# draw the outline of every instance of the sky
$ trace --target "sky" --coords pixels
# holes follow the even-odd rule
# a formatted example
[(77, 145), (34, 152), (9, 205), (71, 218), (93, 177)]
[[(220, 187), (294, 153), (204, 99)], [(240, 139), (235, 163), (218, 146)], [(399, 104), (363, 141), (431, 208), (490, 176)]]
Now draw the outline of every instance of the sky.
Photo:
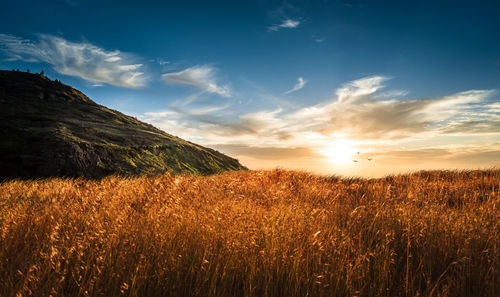
[(0, 69), (43, 70), (49, 78), (57, 79), (82, 91), (96, 102), (152, 124), (169, 133), (202, 145), (214, 148), (236, 158), (250, 169), (283, 168), (305, 170), (320, 174), (373, 177), (424, 169), (453, 169), (500, 167), (500, 3), (493, 1), (226, 1), (129, 1), (55, 0), (51, 1), (5, 0), (0, 11)]

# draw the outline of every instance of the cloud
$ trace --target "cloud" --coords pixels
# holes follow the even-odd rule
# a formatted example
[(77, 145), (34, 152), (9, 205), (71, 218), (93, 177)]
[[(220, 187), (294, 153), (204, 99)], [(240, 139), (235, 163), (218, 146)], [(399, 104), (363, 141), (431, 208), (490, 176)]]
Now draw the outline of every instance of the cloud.
[[(405, 100), (389, 99), (378, 99), (375, 93), (383, 88), (382, 82), (387, 81), (386, 77), (375, 76), (354, 81), (338, 89), (336, 93), (338, 101), (316, 106), (320, 113), (331, 115), (321, 130), (322, 134), (343, 133), (357, 139), (399, 139), (415, 137), (421, 134), (444, 134), (449, 133), (449, 128), (466, 118), (468, 119), (475, 118), (486, 112), (490, 106), (487, 100), (494, 92), (490, 90), (471, 90), (444, 97), (427, 99), (409, 99)], [(483, 120), (493, 121), (492, 113)]]
[(104, 83), (120, 87), (131, 88), (137, 88), (145, 85), (145, 81), (144, 72), (141, 71), (143, 65), (130, 63), (134, 59), (131, 55), (123, 53), (117, 50), (113, 51), (108, 51), (87, 42), (71, 42), (60, 37), (50, 35), (40, 34), (37, 41), (25, 39), (8, 34), (0, 34), (0, 52), (7, 57), (10, 61), (20, 60), (28, 62), (44, 62), (49, 64), (59, 73), (78, 77), (97, 84)]
[(314, 42), (319, 43), (323, 43), (326, 39), (325, 37), (314, 35), (311, 36), (311, 37)]
[(171, 64), (171, 62), (163, 59), (161, 58), (157, 58), (150, 61), (158, 63), (160, 66), (164, 66), (170, 64)]
[(398, 99), (397, 94), (405, 96), (406, 92), (383, 91), (388, 77), (380, 76), (371, 76), (349, 82), (339, 87), (332, 98), (324, 103), (300, 107), (278, 108), (235, 115), (229, 108), (201, 114), (188, 110), (172, 109), (168, 117), (152, 117), (146, 114), (144, 119), (168, 131), (173, 129), (179, 132), (181, 137), (187, 137), (205, 144), (233, 144), (266, 147), (311, 147), (318, 148), (327, 147), (338, 137), (351, 139), (357, 142), (392, 145), (420, 139), (426, 139), (457, 135), (465, 135), (473, 138), (477, 135), (490, 134), (500, 136), (498, 111), (500, 106), (493, 98), (495, 92), (490, 90), (470, 90), (447, 96), (435, 98)]
[(285, 92), (285, 94), (288, 94), (299, 90), (303, 88), (307, 82), (308, 81), (304, 80), (301, 76), (300, 78), (299, 76), (297, 84), (291, 89)]
[(338, 102), (342, 103), (349, 102), (353, 103), (356, 101), (369, 98), (366, 96), (373, 94), (383, 87), (382, 83), (390, 78), (386, 77), (380, 76), (371, 76), (368, 77), (352, 81), (346, 84), (342, 88), (337, 89), (336, 93)]
[(206, 92), (220, 95), (224, 97), (230, 97), (231, 93), (229, 87), (220, 85), (217, 83), (216, 74), (217, 70), (209, 65), (202, 65), (188, 68), (181, 71), (177, 72), (166, 73), (162, 75), (162, 79), (167, 83), (180, 84), (188, 85), (196, 87)]
[(277, 31), (281, 29), (286, 28), (290, 29), (297, 28), (300, 24), (301, 23), (299, 20), (285, 19), (279, 24), (275, 24), (268, 27), (268, 30), (271, 31)]

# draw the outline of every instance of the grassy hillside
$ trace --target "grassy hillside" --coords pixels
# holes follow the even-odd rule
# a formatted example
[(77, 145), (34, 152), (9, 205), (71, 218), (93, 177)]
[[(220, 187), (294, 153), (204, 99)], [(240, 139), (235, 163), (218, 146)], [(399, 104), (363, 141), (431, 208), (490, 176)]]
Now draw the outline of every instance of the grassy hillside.
[(0, 296), (339, 296), (497, 296), (500, 291), (500, 170), (472, 171), (432, 171), (370, 180), (321, 177), (299, 172), (276, 170), (232, 172), (205, 177), (163, 175), (155, 177), (128, 178), (110, 177), (97, 181), (78, 179), (53, 179), (33, 181), (10, 181), (0, 184)]
[(129, 175), (137, 175), (146, 173), (159, 174), (166, 172), (177, 173), (212, 174), (232, 170), (246, 169), (238, 161), (214, 150), (197, 145), (166, 133), (150, 125), (116, 111), (97, 104), (76, 89), (41, 75), (10, 71), (0, 71), (0, 130), (2, 134), (0, 145), (0, 178), (13, 177), (83, 176), (93, 178), (112, 174)]

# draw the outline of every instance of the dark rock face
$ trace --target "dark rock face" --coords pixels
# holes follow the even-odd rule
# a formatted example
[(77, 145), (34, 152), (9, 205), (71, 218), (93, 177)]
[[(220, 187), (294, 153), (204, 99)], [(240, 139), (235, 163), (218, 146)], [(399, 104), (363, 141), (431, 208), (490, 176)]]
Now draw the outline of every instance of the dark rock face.
[(97, 178), (112, 174), (130, 176), (144, 174), (160, 174), (164, 172), (203, 174), (211, 174), (231, 170), (246, 170), (237, 160), (211, 149), (197, 145), (166, 133), (150, 125), (116, 111), (97, 104), (82, 93), (71, 87), (51, 80), (42, 75), (10, 71), (0, 71), (0, 131), (2, 140), (0, 144), (0, 179), (11, 178), (32, 178), (56, 176)]

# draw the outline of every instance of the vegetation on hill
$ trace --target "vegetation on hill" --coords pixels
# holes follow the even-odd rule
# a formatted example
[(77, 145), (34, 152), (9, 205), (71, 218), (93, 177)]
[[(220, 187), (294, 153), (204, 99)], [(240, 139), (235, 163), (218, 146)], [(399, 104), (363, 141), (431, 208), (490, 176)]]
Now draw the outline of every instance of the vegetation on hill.
[(83, 177), (95, 178), (112, 174), (129, 175), (137, 175), (146, 173), (159, 174), (166, 172), (177, 173), (212, 174), (230, 170), (239, 170), (246, 169), (238, 161), (214, 150), (197, 145), (168, 134), (150, 125), (116, 111), (97, 104), (77, 90), (58, 81), (53, 81), (42, 75), (11, 71), (0, 71), (0, 130), (3, 136), (0, 145), (0, 178), (20, 177), (25, 178), (59, 176)]
[(32, 181), (7, 181), (0, 184), (0, 296), (348, 296), (498, 296), (500, 288), (500, 170), (472, 171), (427, 171), (378, 179), (346, 179), (316, 176), (301, 172), (276, 170), (231, 172), (205, 177), (164, 175), (135, 178), (112, 177), (91, 181), (80, 179), (52, 179)]

